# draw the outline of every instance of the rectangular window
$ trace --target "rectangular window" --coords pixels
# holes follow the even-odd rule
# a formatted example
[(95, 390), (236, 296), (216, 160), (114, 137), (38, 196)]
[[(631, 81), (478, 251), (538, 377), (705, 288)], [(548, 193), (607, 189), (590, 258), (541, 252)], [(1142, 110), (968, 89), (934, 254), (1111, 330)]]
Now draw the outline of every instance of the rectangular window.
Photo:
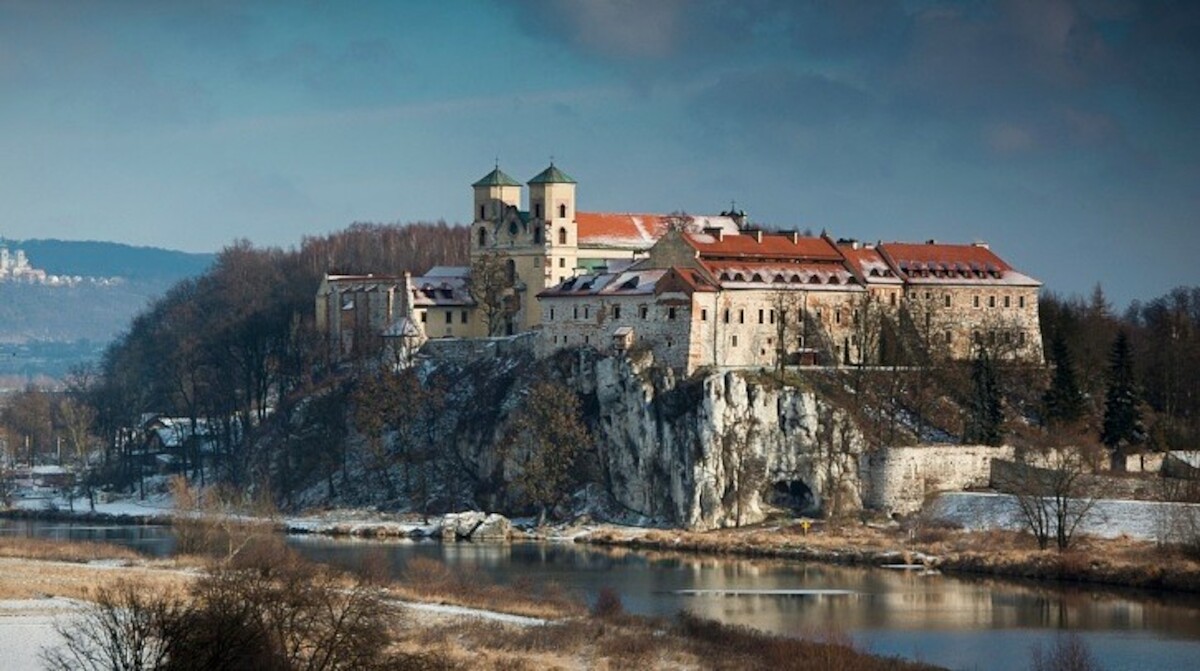
[(701, 312), (701, 321), (707, 321), (707, 309), (702, 309)]
[(725, 309), (723, 313), (723, 320), (726, 324), (730, 323), (730, 311), (729, 309)]
[(769, 323), (774, 324), (775, 322), (775, 312), (773, 309), (769, 310)]
[(590, 310), (589, 306), (584, 306), (584, 318), (587, 319), (589, 318)]
[(932, 296), (932, 293), (927, 291), (926, 293), (925, 291), (925, 300), (931, 300)]
[(646, 306), (639, 306), (639, 314), (640, 318), (644, 320), (647, 318), (648, 310)]
[(739, 318), (738, 323), (740, 324), (744, 324), (744, 310), (740, 309), (739, 310)]
[(551, 321), (554, 320), (555, 316), (555, 309), (552, 307), (549, 312), (549, 318)]
[(763, 325), (764, 321), (764, 310), (759, 308), (758, 313), (758, 323)]
[(1020, 308), (1025, 308), (1025, 297), (1021, 295), (1018, 299), (1018, 304)]
[(950, 294), (946, 294), (944, 297), (944, 306), (948, 308), (951, 307), (952, 299)]
[(894, 307), (897, 303), (897, 293), (893, 292), (889, 294), (889, 298), (890, 306)]
[(944, 336), (944, 340), (947, 345), (951, 344), (952, 340), (952, 335), (951, 331), (945, 331)]
[(1020, 331), (1018, 334), (1018, 343), (1022, 346), (1026, 345), (1026, 335), (1024, 331)]
[(578, 306), (573, 306), (573, 318), (578, 320), (579, 316), (579, 311)]
[(453, 316), (452, 312), (448, 311), (445, 314), (445, 320), (447, 324), (452, 324), (453, 322)]
[(584, 344), (589, 344), (590, 340), (590, 336), (588, 335), (584, 335)]
[(996, 307), (996, 303), (995, 296), (991, 294), (988, 298), (988, 307), (990, 308), (994, 308)]
[(733, 334), (732, 339), (731, 346), (733, 347), (737, 347), (738, 345), (738, 336)]
[(973, 307), (975, 308), (979, 308), (980, 306), (980, 298), (978, 295), (974, 295), (976, 296), (973, 296)]
[(676, 308), (672, 306), (668, 308), (668, 319), (673, 321), (676, 317)]
[(560, 257), (559, 260), (559, 264), (558, 264), (560, 268), (565, 268), (565, 258)]
[(467, 310), (461, 311), (460, 321), (463, 325), (468, 323), (469, 314)]
[(837, 324), (841, 324), (841, 313), (840, 309), (836, 309), (835, 312), (835, 323)]
[(1003, 304), (1005, 308), (1010, 308), (1011, 306), (1011, 296), (1005, 295), (1003, 300)]
[(427, 322), (427, 312), (422, 311), (420, 314), (420, 320), (423, 324)]
[(621, 309), (620, 305), (614, 305), (612, 310), (614, 319), (620, 319), (620, 315)]

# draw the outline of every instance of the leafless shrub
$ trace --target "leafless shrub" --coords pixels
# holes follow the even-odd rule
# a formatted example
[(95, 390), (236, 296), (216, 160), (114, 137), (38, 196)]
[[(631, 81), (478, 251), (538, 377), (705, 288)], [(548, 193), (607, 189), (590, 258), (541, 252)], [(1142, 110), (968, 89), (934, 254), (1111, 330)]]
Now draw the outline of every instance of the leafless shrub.
[(187, 601), (164, 595), (146, 595), (130, 584), (121, 584), (112, 590), (99, 590), (96, 601), (83, 615), (58, 627), (65, 645), (43, 652), (43, 659), (52, 671), (72, 669), (130, 671), (146, 669), (181, 671), (216, 669), (247, 669), (333, 671), (342, 669), (413, 668), (450, 668), (428, 655), (405, 657), (384, 654), (390, 642), (389, 612), (374, 590), (361, 583), (351, 583), (341, 575), (285, 555), (276, 555), (274, 561), (251, 568), (224, 568), (195, 582)]
[(1067, 634), (1056, 637), (1052, 646), (1047, 649), (1043, 648), (1041, 644), (1036, 644), (1031, 651), (1030, 671), (1098, 671), (1103, 668), (1094, 657), (1086, 643), (1077, 634)]
[(591, 611), (594, 616), (605, 619), (613, 618), (621, 616), (624, 612), (624, 607), (620, 595), (612, 588), (607, 586), (600, 589)]
[(55, 627), (63, 642), (60, 647), (43, 650), (40, 655), (44, 666), (51, 671), (134, 671), (162, 668), (169, 658), (170, 642), (165, 634), (183, 611), (182, 603), (170, 597), (159, 594), (147, 594), (133, 583), (121, 581), (110, 588), (100, 588), (95, 594), (95, 601), (84, 609), (82, 613), (58, 622)]

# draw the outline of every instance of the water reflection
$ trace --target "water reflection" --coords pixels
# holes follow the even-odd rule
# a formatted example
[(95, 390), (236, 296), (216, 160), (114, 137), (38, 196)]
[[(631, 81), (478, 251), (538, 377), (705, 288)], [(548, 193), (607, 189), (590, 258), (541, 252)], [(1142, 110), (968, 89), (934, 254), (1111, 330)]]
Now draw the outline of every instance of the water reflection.
[[(396, 541), (352, 541), (302, 536), (289, 538), (289, 543), (309, 558), (352, 568), (380, 559), (395, 576), (416, 556), (436, 559), (482, 580), (505, 583), (514, 581), (553, 582), (589, 600), (604, 586), (618, 590), (628, 611), (666, 616), (685, 609), (702, 616), (788, 635), (807, 635), (835, 630), (849, 635), (873, 651), (921, 659), (953, 668), (1002, 669), (1025, 667), (1030, 648), (1061, 631), (1081, 632), (1108, 669), (1194, 668), (1200, 657), (1200, 599), (1196, 596), (923, 574), (916, 571), (856, 568), (778, 560), (720, 558), (560, 544), (521, 544), (505, 545)], [(0, 521), (0, 533), (119, 542), (159, 555), (170, 551), (170, 532), (160, 527), (52, 524), (40, 522)], [(840, 590), (849, 593), (763, 594), (727, 595), (719, 592), (739, 590)], [(700, 594), (680, 594), (679, 590), (710, 590)]]

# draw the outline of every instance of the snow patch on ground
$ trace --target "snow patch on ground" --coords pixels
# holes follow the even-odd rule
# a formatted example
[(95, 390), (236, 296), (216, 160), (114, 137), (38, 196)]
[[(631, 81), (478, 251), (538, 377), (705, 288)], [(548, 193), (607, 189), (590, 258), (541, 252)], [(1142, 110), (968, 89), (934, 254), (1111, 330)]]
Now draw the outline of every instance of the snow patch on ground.
[(60, 645), (63, 641), (55, 630), (55, 624), (58, 617), (78, 611), (84, 603), (73, 599), (57, 598), (42, 599), (0, 600), (0, 665), (7, 671), (34, 671), (42, 668), (38, 655), (42, 649)]
[[(1080, 525), (1078, 533), (1104, 538), (1128, 537), (1141, 540), (1158, 540), (1162, 534), (1164, 522), (1174, 512), (1186, 509), (1191, 510), (1200, 518), (1200, 504), (1190, 504), (1102, 499), (1097, 500)], [(1024, 525), (1015, 496), (1004, 494), (964, 492), (952, 492), (939, 495), (928, 511), (933, 519), (956, 524), (967, 530), (1005, 529), (1010, 530), (1024, 530)]]
[(549, 623), (547, 619), (516, 615), (493, 611), (441, 604), (433, 604), (403, 601), (399, 601), (398, 604), (410, 610), (421, 612), (452, 616), (468, 617), (523, 626), (541, 626)]

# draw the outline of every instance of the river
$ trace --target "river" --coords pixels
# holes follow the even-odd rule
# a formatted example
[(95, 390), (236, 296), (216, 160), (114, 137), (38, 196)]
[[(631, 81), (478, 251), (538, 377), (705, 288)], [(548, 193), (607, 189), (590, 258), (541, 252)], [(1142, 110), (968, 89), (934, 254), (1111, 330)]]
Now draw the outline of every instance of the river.
[[(1060, 631), (1077, 632), (1107, 670), (1187, 669), (1200, 667), (1200, 600), (1199, 596), (956, 577), (908, 570), (846, 567), (793, 561), (704, 557), (540, 543), (490, 544), (343, 540), (312, 536), (292, 536), (288, 543), (309, 558), (351, 567), (380, 552), (396, 575), (410, 558), (436, 558), (479, 578), (503, 583), (523, 579), (554, 582), (589, 599), (606, 586), (618, 591), (628, 612), (666, 616), (683, 608), (705, 617), (788, 635), (846, 634), (863, 648), (880, 654), (904, 656), (955, 669), (1001, 670), (1026, 667), (1034, 645), (1049, 645)], [(127, 544), (153, 554), (169, 554), (173, 544), (168, 528), (38, 522), (0, 520), (0, 533), (107, 541)]]

